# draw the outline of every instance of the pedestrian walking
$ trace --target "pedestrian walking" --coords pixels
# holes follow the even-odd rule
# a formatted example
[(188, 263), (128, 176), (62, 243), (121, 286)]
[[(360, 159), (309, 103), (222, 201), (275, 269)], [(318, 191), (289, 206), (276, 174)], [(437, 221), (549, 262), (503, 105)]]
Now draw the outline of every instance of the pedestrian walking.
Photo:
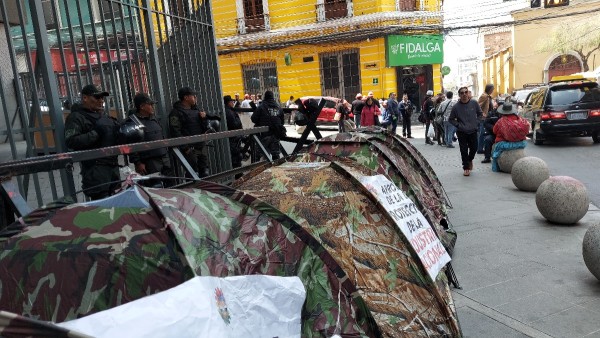
[(381, 113), (380, 109), (379, 109), (375, 103), (376, 100), (372, 97), (368, 97), (363, 108), (361, 112), (361, 116), (360, 125), (364, 127), (369, 126), (373, 126), (377, 124), (376, 120)]
[[(483, 119), (484, 119), (487, 118), (487, 113), (493, 110), (493, 103), (492, 94), (494, 90), (495, 86), (492, 84), (486, 84), (484, 91), (478, 99), (478, 103), (483, 113)], [(478, 133), (478, 145), (477, 154), (484, 154), (484, 141), (485, 133), (483, 125), (483, 120), (482, 120), (479, 126)]]
[(333, 120), (337, 120), (338, 126), (338, 132), (343, 133), (341, 132), (346, 132), (346, 120), (349, 116), (351, 107), (349, 103), (345, 100), (342, 100), (336, 104), (336, 112)]
[[(72, 104), (71, 111), (65, 122), (65, 141), (68, 148), (75, 151), (96, 149), (110, 146), (119, 145), (118, 134), (119, 124), (115, 118), (109, 116), (104, 110), (104, 102), (109, 93), (90, 83), (81, 89), (81, 103)], [(82, 188), (86, 197), (91, 200), (95, 200), (111, 196), (120, 185), (120, 178), (118, 156), (112, 156), (91, 160), (81, 161)]]
[(445, 145), (449, 148), (454, 148), (453, 141), (454, 135), (456, 131), (456, 127), (449, 122), (449, 117), (453, 107), (456, 103), (456, 100), (453, 99), (453, 92), (449, 90), (446, 94), (446, 100), (441, 104), (440, 109), (442, 113), (444, 140)]
[(426, 97), (423, 102), (421, 106), (421, 110), (424, 115), (426, 128), (425, 129), (425, 143), (432, 145), (434, 144), (429, 136), (429, 131), (434, 115), (434, 110), (435, 104), (433, 100), (433, 91), (429, 89), (426, 93)]
[(469, 99), (468, 94), (468, 89), (465, 87), (461, 87), (458, 92), (459, 94), (459, 101), (453, 107), (449, 117), (449, 122), (453, 124), (457, 129), (457, 133), (461, 157), (464, 176), (469, 176), (473, 167), (473, 162), (477, 149), (477, 132), (480, 121), (482, 117), (482, 112), (480, 107), (476, 101)]
[(414, 106), (408, 98), (408, 94), (403, 94), (402, 100), (399, 104), (399, 108), (402, 119), (402, 136), (409, 138), (413, 138), (411, 135), (411, 118), (414, 110)]
[[(177, 137), (201, 135), (207, 132), (209, 128), (206, 112), (200, 109), (197, 105), (197, 92), (193, 89), (189, 87), (181, 87), (178, 92), (178, 101), (175, 102), (169, 115), (170, 133), (171, 138)], [(208, 158), (204, 142), (200, 142), (182, 147), (183, 153), (193, 170), (197, 172), (199, 177), (204, 177), (210, 174), (208, 167)]]
[(357, 93), (355, 99), (352, 103), (352, 112), (354, 117), (354, 121), (357, 128), (361, 127), (361, 116), (362, 110), (365, 104), (365, 103), (362, 99), (363, 97), (361, 93)]
[(396, 96), (395, 92), (391, 92), (389, 95), (387, 102), (387, 109), (389, 110), (391, 118), (391, 130), (392, 134), (396, 134), (397, 127), (399, 120), (401, 120), (399, 105), (399, 104), (396, 100)]

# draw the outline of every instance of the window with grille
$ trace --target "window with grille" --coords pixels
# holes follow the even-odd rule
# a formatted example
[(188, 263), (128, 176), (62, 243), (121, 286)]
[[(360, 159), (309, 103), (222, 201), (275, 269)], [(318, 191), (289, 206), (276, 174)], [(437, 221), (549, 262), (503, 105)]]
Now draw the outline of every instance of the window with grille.
[(102, 7), (103, 15), (105, 20), (108, 20), (122, 18), (121, 8), (119, 3), (115, 3), (111, 1), (107, 0), (103, 0)]
[(347, 0), (325, 0), (325, 19), (331, 19), (342, 18), (347, 17), (348, 13), (347, 6)]
[[(56, 29), (60, 28), (60, 18), (54, 16), (53, 9), (57, 9), (56, 7), (55, 0), (42, 0), (42, 6), (44, 14), (44, 16), (46, 24), (46, 29), (50, 30), (52, 29)], [(56, 10), (57, 14), (58, 16), (58, 10), (57, 12)]]
[(243, 0), (244, 12), (245, 24), (246, 28), (246, 32), (253, 32), (265, 30), (265, 21), (263, 7), (263, 0)]
[(169, 0), (171, 14), (182, 17), (188, 17), (192, 12), (191, 5), (189, 0)]

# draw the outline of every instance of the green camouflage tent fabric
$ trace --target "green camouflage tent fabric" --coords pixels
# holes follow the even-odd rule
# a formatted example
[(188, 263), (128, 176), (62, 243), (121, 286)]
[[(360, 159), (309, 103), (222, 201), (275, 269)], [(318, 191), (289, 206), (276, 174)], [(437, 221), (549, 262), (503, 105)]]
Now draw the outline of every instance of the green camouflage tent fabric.
[(345, 337), (380, 336), (374, 319), (358, 295), (358, 291), (342, 269), (316, 239), (292, 219), (270, 205), (252, 196), (230, 188), (207, 182), (200, 182), (188, 189), (147, 189), (152, 201), (164, 217), (167, 225), (177, 236), (189, 265), (194, 266), (196, 275), (224, 277), (238, 275), (261, 274), (281, 276), (298, 276), (304, 284), (307, 294), (302, 315), (302, 337), (329, 337), (337, 332)]
[(173, 287), (194, 275), (223, 277), (236, 275), (263, 274), (300, 277), (307, 290), (307, 300), (303, 309), (302, 336), (329, 336), (339, 333), (349, 337), (380, 336), (374, 319), (343, 270), (315, 238), (289, 217), (260, 200), (236, 190), (207, 182), (200, 182), (197, 189), (146, 189), (151, 208), (94, 207), (76, 204), (45, 213), (41, 210), (36, 211), (33, 224), (26, 224), (0, 244), (0, 308), (31, 318), (52, 321), (65, 321), (106, 309)]
[(448, 229), (447, 212), (449, 204), (440, 181), (434, 171), (420, 153), (405, 139), (380, 130), (370, 130), (366, 129), (359, 133), (355, 132), (335, 134), (318, 140), (308, 147), (305, 154), (298, 157), (296, 161), (306, 162), (325, 161), (353, 161), (381, 174), (388, 176), (418, 207), (430, 224), (434, 225), (434, 229), (442, 241), (447, 250), (451, 253), (456, 239), (456, 234), (452, 229)]
[(376, 175), (369, 168), (354, 161), (343, 162), (305, 163), (287, 163), (260, 171), (256, 171), (235, 182), (234, 186), (272, 205), (293, 219), (313, 235), (338, 263), (358, 290), (358, 294), (365, 302), (383, 336), (390, 337), (457, 337), (461, 334), (447, 281), (443, 273), (439, 274), (436, 281), (431, 281), (421, 263), (401, 232), (386, 211), (368, 197), (356, 177), (363, 175)]
[(29, 318), (5, 311), (0, 311), (0, 337), (6, 338), (23, 337), (32, 337), (41, 338), (45, 337), (52, 338), (94, 338), (87, 335), (57, 326), (50, 323)]
[(65, 321), (103, 310), (168, 289), (180, 284), (193, 276), (192, 271), (180, 260), (181, 255), (176, 238), (166, 230), (161, 220), (152, 209), (114, 207), (110, 208), (85, 206), (81, 204), (74, 204), (58, 209), (39, 210), (34, 213), (35, 217), (27, 217), (32, 223), (8, 228), (7, 232), (18, 228), (16, 233), (0, 242), (0, 309), (35, 319), (57, 322)]

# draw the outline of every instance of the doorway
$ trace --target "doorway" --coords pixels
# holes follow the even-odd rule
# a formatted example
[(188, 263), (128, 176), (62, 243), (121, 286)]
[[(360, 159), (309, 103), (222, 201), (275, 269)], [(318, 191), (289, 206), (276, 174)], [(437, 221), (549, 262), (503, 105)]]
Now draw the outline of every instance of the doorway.
[(350, 102), (353, 100), (356, 93), (360, 92), (361, 85), (360, 82), (360, 66), (359, 53), (357, 49), (347, 50), (320, 54), (321, 82), (321, 89), (322, 95), (346, 99)]

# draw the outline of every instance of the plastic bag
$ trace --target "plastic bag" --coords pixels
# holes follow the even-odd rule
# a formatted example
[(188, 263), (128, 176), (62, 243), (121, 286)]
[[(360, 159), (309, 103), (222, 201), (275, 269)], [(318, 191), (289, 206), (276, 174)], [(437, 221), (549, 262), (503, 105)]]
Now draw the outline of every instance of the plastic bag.
[(429, 128), (427, 133), (427, 137), (431, 138), (435, 138), (435, 132), (433, 126), (429, 126), (431, 127)]

